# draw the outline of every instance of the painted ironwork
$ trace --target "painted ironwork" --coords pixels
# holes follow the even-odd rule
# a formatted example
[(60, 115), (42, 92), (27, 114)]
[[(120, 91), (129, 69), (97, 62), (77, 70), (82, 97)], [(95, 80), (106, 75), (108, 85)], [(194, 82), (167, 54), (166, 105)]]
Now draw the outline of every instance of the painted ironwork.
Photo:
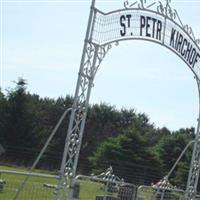
[(199, 77), (195, 77), (197, 84), (198, 88), (199, 100), (199, 113), (198, 124), (196, 132), (196, 136), (194, 146), (193, 151), (190, 168), (187, 184), (185, 195), (185, 196), (184, 200), (192, 200), (195, 195), (196, 195), (197, 191), (197, 187), (199, 178), (200, 168), (200, 80), (197, 78)]
[[(171, 187), (173, 186), (169, 184), (169, 178), (174, 170), (177, 166), (177, 165), (182, 158), (183, 156), (190, 146), (196, 142), (196, 140), (191, 140), (186, 146), (170, 170), (166, 176), (156, 184), (151, 187), (156, 190), (155, 196), (158, 195), (160, 195), (161, 199), (159, 200), (163, 200), (166, 192), (167, 190), (176, 189), (177, 191), (177, 188)], [(183, 192), (185, 191), (181, 190), (182, 193), (185, 193)], [(187, 192), (185, 195), (188, 194)], [(190, 195), (190, 192), (189, 193)]]
[(123, 183), (124, 181), (124, 179), (122, 179), (117, 176), (113, 173), (113, 169), (111, 165), (108, 169), (105, 170), (107, 171), (100, 173), (102, 174), (96, 175), (98, 176), (93, 176), (93, 178), (101, 179), (109, 183), (110, 182), (118, 182)]
[[(91, 90), (93, 86), (93, 81), (97, 71), (103, 59), (112, 47), (112, 44), (98, 45), (91, 42), (93, 32), (94, 22), (96, 11), (94, 7), (95, 3), (95, 0), (93, 0), (92, 3), (86, 35), (84, 47), (80, 67), (75, 95), (74, 101), (71, 114), (65, 146), (63, 156), (60, 172), (58, 184), (58, 188), (56, 198), (58, 200), (62, 199), (64, 197), (72, 198), (73, 188), (75, 181), (76, 172), (79, 154), (82, 140), (86, 117), (89, 101)], [(67, 187), (69, 188), (67, 191)]]
[(161, 14), (166, 17), (171, 19), (181, 25), (181, 26), (192, 38), (197, 44), (200, 44), (200, 38), (196, 38), (193, 30), (191, 26), (187, 24), (183, 24), (183, 23), (176, 9), (172, 8), (171, 4), (171, 0), (165, 0), (161, 1), (155, 0), (152, 2), (151, 0), (151, 3), (147, 3), (147, 0), (140, 0), (132, 2), (129, 1), (129, 0), (125, 0), (127, 1), (124, 1), (124, 5), (125, 9), (129, 9), (136, 8), (145, 10), (148, 9), (148, 10), (150, 9), (155, 11)]
[[(100, 46), (93, 44), (87, 40), (83, 57), (84, 58), (81, 64), (75, 97), (74, 103), (72, 108), (72, 112), (69, 125), (68, 132), (65, 144), (65, 148), (62, 161), (58, 186), (57, 196), (56, 199), (62, 199), (63, 196), (67, 196), (71, 198), (73, 187), (74, 182), (76, 174), (76, 171), (83, 133), (86, 117), (91, 90), (93, 86), (93, 81), (97, 71), (103, 59), (108, 52), (112, 48), (112, 44)], [(67, 188), (65, 187), (68, 186), (70, 190), (66, 190), (66, 193), (62, 192), (62, 190)]]
[[(195, 75), (199, 86), (200, 74), (200, 59), (197, 58), (200, 54), (200, 47), (199, 49), (200, 40), (195, 37), (191, 27), (183, 24), (176, 10), (172, 8), (170, 0), (162, 1), (154, 1), (150, 3), (144, 0), (131, 2), (127, 1), (124, 2), (124, 8), (107, 13), (105, 13), (95, 8), (95, 0), (92, 0), (84, 46), (78, 77), (74, 100), (71, 113), (61, 166), (57, 190), (56, 200), (60, 200), (64, 198), (72, 199), (73, 187), (75, 182), (76, 172), (83, 134), (90, 96), (95, 76), (102, 61), (111, 48), (115, 45), (124, 40), (144, 40), (153, 42), (164, 46), (172, 51), (186, 63)], [(198, 120), (198, 125), (195, 142), (187, 188), (185, 195), (185, 200), (191, 200), (195, 194), (198, 181), (199, 172), (200, 144), (200, 133), (199, 135), (200, 120)], [(150, 36), (141, 34), (141, 30), (137, 23), (141, 19), (141, 15), (151, 18), (158, 23), (157, 37), (153, 32), (151, 38)], [(187, 48), (191, 47), (193, 54), (189, 55), (187, 54), (183, 56), (183, 49), (177, 48), (176, 43), (172, 44), (172, 38), (175, 34), (181, 40), (178, 34), (182, 35), (182, 41), (187, 42)], [(120, 24), (120, 17), (124, 18), (128, 20), (128, 27), (124, 33)], [(130, 15), (135, 17), (131, 19)], [(162, 25), (162, 29), (158, 27)], [(193, 62), (191, 62), (191, 58), (193, 58)], [(134, 28), (135, 32), (132, 31)]]

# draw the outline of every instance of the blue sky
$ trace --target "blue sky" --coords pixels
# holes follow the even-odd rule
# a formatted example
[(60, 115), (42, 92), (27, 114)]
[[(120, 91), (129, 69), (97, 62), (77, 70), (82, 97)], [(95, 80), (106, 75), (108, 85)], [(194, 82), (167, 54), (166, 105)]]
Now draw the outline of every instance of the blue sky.
[[(33, 1), (3, 0), (2, 27), (1, 35), (3, 40), (2, 47), (3, 59), (1, 69), (1, 87), (4, 89), (14, 86), (13, 81), (22, 76), (28, 80), (28, 90), (32, 93), (55, 98), (68, 94), (73, 95), (75, 89), (77, 77), (82, 51), (91, 1), (44, 1)], [(166, 126), (172, 130), (178, 129), (182, 127), (187, 127), (196, 126), (198, 115), (198, 95), (196, 83), (190, 70), (178, 57), (167, 49), (156, 44), (139, 41), (130, 41), (126, 42), (121, 42), (119, 46), (112, 49), (104, 60), (97, 74), (90, 102), (95, 103), (106, 102), (117, 107), (134, 108), (139, 112), (145, 112), (150, 118), (152, 123), (159, 127)], [(200, 1), (172, 1), (172, 6), (176, 8), (183, 22), (192, 26), (196, 36), (200, 35)], [(96, 6), (103, 11), (111, 11), (119, 8), (123, 8), (123, 0), (109, 1), (97, 0)]]

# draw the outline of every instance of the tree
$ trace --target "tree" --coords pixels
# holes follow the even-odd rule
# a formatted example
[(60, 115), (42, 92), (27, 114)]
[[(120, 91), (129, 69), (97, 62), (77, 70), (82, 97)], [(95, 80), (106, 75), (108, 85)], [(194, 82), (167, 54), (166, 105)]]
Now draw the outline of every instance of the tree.
[(124, 109), (118, 110), (113, 106), (103, 103), (99, 104), (101, 105), (96, 104), (89, 107), (89, 109), (85, 127), (82, 145), (79, 162), (79, 173), (88, 174), (92, 173), (92, 168), (91, 164), (88, 159), (92, 155), (94, 151), (96, 151), (98, 145), (99, 145), (110, 137), (117, 137), (122, 131), (135, 123), (138, 117), (134, 110), (135, 109)]
[(8, 114), (5, 131), (5, 137), (8, 156), (14, 162), (18, 160), (21, 160), (21, 164), (23, 164), (23, 160), (25, 162), (29, 160), (32, 156), (33, 151), (33, 147), (36, 142), (36, 136), (33, 132), (34, 128), (33, 123), (34, 119), (33, 118), (32, 113), (29, 112), (27, 101), (26, 87), (27, 83), (25, 82), (27, 81), (20, 77), (16, 83), (16, 87), (12, 90), (9, 90), (8, 93), (7, 97), (8, 101), (8, 108), (7, 110)]
[(0, 144), (4, 145), (5, 143), (5, 133), (7, 118), (7, 100), (5, 96), (1, 90), (1, 87), (0, 89)]
[[(189, 128), (191, 129), (181, 129), (169, 135), (164, 136), (159, 142), (160, 143), (156, 146), (159, 156), (159, 157), (162, 162), (162, 166), (165, 173), (166, 174), (167, 174), (174, 164), (188, 143), (193, 139), (194, 139), (194, 128)], [(185, 186), (187, 177), (187, 175), (189, 168), (192, 151), (192, 147), (190, 147), (186, 152), (182, 159), (181, 160), (178, 164), (171, 177), (170, 177), (173, 184), (178, 185)]]
[(6, 140), (8, 144), (9, 145), (16, 146), (20, 144), (21, 143), (22, 145), (22, 140), (24, 140), (24, 136), (25, 136), (28, 130), (29, 123), (27, 121), (27, 114), (26, 95), (26, 82), (23, 78), (19, 78), (17, 83), (15, 89), (8, 92), (8, 111), (9, 115), (7, 125)]
[[(125, 178), (126, 181), (132, 182), (136, 184), (146, 184), (156, 180), (152, 178), (150, 173), (157, 171), (157, 179), (159, 176), (159, 170), (160, 162), (150, 149), (146, 145), (145, 141), (138, 130), (131, 127), (126, 130), (116, 137), (107, 139), (107, 140), (99, 145), (96, 152), (89, 158), (92, 163), (94, 168), (99, 171), (104, 169), (106, 164), (107, 166), (112, 165), (115, 170), (119, 176)], [(146, 172), (149, 169), (149, 175), (147, 180), (145, 180)]]
[[(149, 184), (156, 181), (166, 175), (184, 148), (190, 140), (194, 138), (194, 128), (182, 129), (172, 133), (165, 127), (161, 128), (155, 128), (154, 124), (150, 123), (149, 117), (144, 113), (136, 113), (134, 109), (124, 109), (118, 110), (113, 106), (103, 103), (99, 105), (96, 104), (89, 107), (81, 150), (78, 169), (79, 173), (86, 174), (102, 172), (111, 165), (113, 166), (115, 173), (129, 182), (140, 184)], [(42, 98), (38, 95), (27, 92), (27, 84), (26, 80), (19, 78), (14, 89), (10, 89), (6, 95), (0, 90), (0, 143), (3, 143), (6, 148), (6, 161), (12, 163), (20, 165), (31, 165), (54, 128), (63, 112), (68, 108), (72, 106), (73, 98), (69, 96), (54, 99), (46, 97)], [(63, 150), (68, 127), (69, 117), (66, 117), (41, 160), (38, 167), (48, 169), (57, 169), (60, 165)], [(185, 186), (189, 166), (191, 157), (192, 148), (191, 147), (180, 162), (172, 175), (171, 180), (173, 184)]]

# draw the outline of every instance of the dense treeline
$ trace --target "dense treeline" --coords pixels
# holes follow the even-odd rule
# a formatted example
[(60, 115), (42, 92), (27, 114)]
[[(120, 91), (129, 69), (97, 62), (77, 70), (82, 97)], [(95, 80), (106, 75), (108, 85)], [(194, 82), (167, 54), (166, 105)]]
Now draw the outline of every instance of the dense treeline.
[[(166, 127), (161, 128), (157, 128), (149, 120), (146, 114), (142, 113), (136, 113), (134, 109), (124, 109), (118, 110), (113, 106), (106, 104), (99, 105), (91, 105), (89, 108), (80, 157), (78, 172), (82, 174), (100, 173), (110, 166), (113, 166), (115, 174), (123, 178), (127, 181), (137, 184), (149, 184), (157, 181), (162, 177), (167, 174), (184, 148), (194, 137), (194, 128), (182, 129), (171, 133)], [(27, 84), (25, 80), (21, 78), (16, 82), (15, 88), (10, 89), (4, 94), (0, 89), (0, 142), (7, 151), (1, 158), (1, 163), (6, 164), (13, 164), (17, 165), (30, 166), (47, 139), (57, 122), (59, 118), (66, 109), (72, 106), (73, 98), (69, 96), (57, 98), (58, 99), (42, 98), (35, 94), (30, 94), (27, 90)], [(52, 170), (58, 170), (61, 160), (67, 129), (68, 121), (68, 117), (66, 117), (47, 150), (37, 167)], [(181, 160), (175, 170), (172, 174), (171, 179), (172, 183), (184, 187), (186, 181), (191, 155), (192, 148), (190, 148)]]

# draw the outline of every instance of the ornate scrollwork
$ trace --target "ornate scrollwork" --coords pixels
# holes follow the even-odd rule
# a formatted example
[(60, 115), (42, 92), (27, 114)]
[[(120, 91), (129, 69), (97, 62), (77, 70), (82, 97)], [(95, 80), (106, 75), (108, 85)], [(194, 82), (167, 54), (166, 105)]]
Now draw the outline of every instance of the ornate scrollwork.
[(160, 1), (156, 1), (156, 0), (152, 3), (148, 4), (146, 0), (139, 0), (132, 3), (129, 2), (129, 0), (126, 0), (124, 3), (124, 7), (127, 9), (135, 8), (144, 9), (148, 9), (153, 6), (157, 4), (157, 6), (155, 10), (161, 14), (170, 18), (171, 19), (175, 19), (177, 17), (177, 13), (175, 9), (172, 9), (171, 4), (170, 6), (171, 0), (166, 0), (166, 1), (165, 5), (164, 3)]
[(94, 45), (90, 43), (87, 44), (86, 53), (86, 57), (83, 70), (83, 73), (86, 78), (90, 78), (91, 76), (91, 72), (92, 60), (93, 60), (92, 58), (94, 57), (95, 49)]
[(131, 3), (127, 0), (125, 1), (124, 2), (124, 6), (127, 10), (128, 9), (136, 5), (137, 3), (137, 1), (131, 4), (129, 4)]
[(184, 25), (181, 20), (177, 11), (171, 7), (171, 0), (154, 0), (153, 3), (149, 4), (148, 5), (147, 0), (139, 0), (132, 2), (128, 1), (130, 0), (125, 0), (124, 3), (125, 10), (126, 9), (136, 8), (139, 9), (148, 9), (153, 6), (155, 7), (150, 9), (154, 11), (155, 11), (164, 16), (165, 17), (177, 22), (177, 23), (181, 25), (181, 26), (192, 38), (197, 45), (200, 45), (200, 39), (196, 39), (192, 28), (188, 25)]
[(100, 46), (89, 42), (87, 42), (85, 50), (84, 59), (81, 70), (79, 75), (80, 77), (79, 85), (80, 87), (79, 93), (77, 95), (77, 103), (76, 108), (77, 108), (74, 113), (74, 122), (72, 130), (70, 133), (69, 139), (68, 150), (68, 156), (67, 154), (68, 161), (66, 162), (65, 171), (65, 176), (66, 178), (70, 178), (74, 176), (73, 171), (73, 166), (74, 160), (80, 146), (80, 133), (81, 125), (84, 115), (85, 111), (86, 113), (86, 108), (87, 92), (89, 88), (91, 83), (93, 84), (93, 80), (100, 65), (103, 59), (109, 51), (113, 46), (113, 45), (118, 45), (118, 43), (109, 43), (110, 44)]
[(200, 39), (196, 39), (195, 41), (197, 45), (200, 45)]
[(184, 25), (183, 27), (186, 32), (191, 36), (192, 36), (192, 37), (195, 41), (195, 38), (193, 30), (189, 25)]
[(97, 55), (97, 60), (94, 76), (95, 76), (98, 69), (102, 61), (106, 55), (110, 50), (111, 48), (112, 50), (113, 45), (116, 46), (120, 45), (119, 44), (118, 40), (117, 42), (111, 43), (105, 45), (99, 46), (98, 52)]
[(98, 64), (99, 66), (105, 56), (110, 50), (113, 46), (113, 45), (118, 46), (119, 44), (119, 42), (114, 42), (116, 43), (110, 43), (106, 45), (100, 46), (97, 56), (99, 62)]
[[(92, 78), (93, 79), (102, 61), (106, 55), (110, 50), (113, 46), (113, 45), (118, 46), (119, 43), (117, 42), (113, 42), (115, 43), (110, 43), (105, 45), (99, 46), (92, 43), (88, 43), (87, 45), (86, 52), (86, 56), (84, 64), (84, 68), (83, 69), (82, 74), (84, 78), (82, 79), (83, 85), (84, 88), (84, 85), (87, 85), (87, 81)], [(96, 55), (96, 62), (94, 68), (93, 70), (92, 68), (93, 63), (93, 59)], [(96, 54), (95, 56), (95, 51), (97, 51)]]
[(161, 1), (157, 2), (160, 4), (157, 6), (157, 11), (161, 14), (165, 16), (170, 18), (171, 19), (175, 20), (177, 16), (177, 13), (175, 9), (172, 9), (171, 5), (170, 4), (171, 1), (170, 0), (166, 0), (166, 4), (164, 5)]
[(135, 8), (144, 9), (148, 9), (153, 6), (156, 5), (157, 5), (156, 9), (155, 10), (161, 14), (169, 18), (174, 20), (175, 19), (177, 18), (180, 19), (177, 15), (177, 11), (171, 7), (170, 2), (171, 4), (171, 0), (165, 0), (165, 3), (164, 3), (161, 1), (156, 1), (156, 0), (152, 3), (148, 4), (146, 0), (139, 0), (132, 3), (129, 2), (129, 0), (126, 0), (124, 3), (124, 7), (127, 9)]
[(138, 8), (142, 9), (149, 8), (156, 4), (156, 2), (150, 3), (152, 4), (148, 4), (147, 5), (146, 0), (139, 0), (132, 3), (129, 2), (129, 0), (126, 0), (124, 3), (124, 7), (127, 9), (134, 8)]
[(191, 27), (188, 25), (184, 25), (183, 27), (185, 31), (189, 34), (196, 43), (196, 44), (200, 44), (200, 39), (196, 39), (193, 31), (192, 27)]
[(188, 25), (184, 25), (183, 27), (185, 31), (189, 34), (197, 45), (200, 45), (200, 39), (195, 37), (195, 35), (193, 31), (192, 27), (191, 27)]
[(107, 171), (100, 173), (102, 174), (96, 175), (98, 176), (93, 176), (93, 178), (96, 178), (101, 179), (107, 182), (114, 182), (118, 181), (119, 182), (124, 183), (124, 179), (122, 177), (122, 179), (117, 176), (113, 173), (113, 169), (111, 165), (108, 169), (105, 170)]
[(183, 24), (179, 16), (177, 11), (176, 10), (171, 8), (170, 4), (171, 0), (166, 0), (166, 4), (165, 6), (160, 2), (162, 1), (159, 1), (159, 5), (157, 7), (157, 11), (161, 14), (173, 20), (176, 20), (176, 18), (178, 22), (182, 27), (192, 38), (196, 43), (197, 44), (199, 45), (200, 43), (200, 39), (196, 39), (192, 28), (188, 25), (183, 25)]

